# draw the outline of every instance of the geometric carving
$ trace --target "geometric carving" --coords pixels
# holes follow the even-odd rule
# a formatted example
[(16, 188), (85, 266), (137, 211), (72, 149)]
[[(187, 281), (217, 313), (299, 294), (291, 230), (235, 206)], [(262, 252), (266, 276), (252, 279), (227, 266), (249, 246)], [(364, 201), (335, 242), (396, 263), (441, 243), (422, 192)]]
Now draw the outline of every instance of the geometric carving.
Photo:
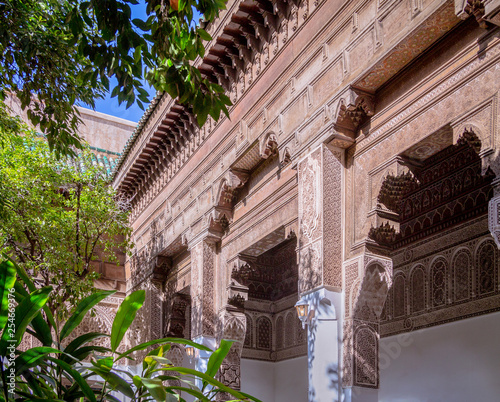
[(247, 347), (252, 347), (252, 340), (253, 326), (251, 317), (247, 314), (245, 314), (246, 320), (246, 329), (244, 342), (244, 346)]
[(431, 307), (438, 307), (446, 303), (447, 288), (446, 290), (447, 266), (446, 260), (440, 258), (433, 263), (431, 267), (430, 275), (431, 297)]
[(470, 254), (467, 249), (462, 249), (454, 257), (452, 266), (454, 270), (453, 276), (454, 282), (454, 302), (466, 300), (470, 297), (470, 288), (472, 268), (472, 258)]
[[(283, 349), (284, 345), (284, 321), (283, 316), (279, 316), (276, 321), (276, 350), (279, 350)], [(287, 323), (286, 327), (287, 329), (287, 335), (290, 330), (290, 328)]]
[(257, 345), (256, 345), (258, 349), (271, 350), (272, 342), (272, 324), (270, 319), (263, 316), (258, 318), (256, 324), (257, 328)]
[(215, 329), (216, 319), (214, 306), (215, 290), (215, 266), (216, 246), (212, 238), (207, 238), (190, 247), (191, 255), (191, 284), (190, 288), (192, 304), (191, 305), (191, 323), (192, 339), (201, 335), (208, 336), (215, 336)]
[(496, 290), (497, 276), (497, 249), (492, 241), (486, 241), (478, 248), (476, 257), (477, 277), (477, 295), (480, 296), (488, 295)]
[(400, 317), (404, 316), (406, 312), (405, 307), (406, 309), (405, 298), (405, 276), (401, 273), (394, 276), (393, 282), (393, 301), (394, 305), (393, 310), (394, 318)]
[(189, 294), (177, 292), (171, 298), (170, 302), (170, 306), (167, 323), (165, 336), (169, 337), (184, 338), (189, 338), (189, 334), (186, 334), (185, 332), (187, 324), (186, 319), (186, 314), (190, 305), (191, 298)]
[[(420, 166), (410, 166), (412, 173), (406, 173), (396, 177), (390, 175), (386, 177), (379, 194), (379, 202), (383, 203), (391, 210), (399, 215), (396, 219), (400, 225), (399, 234), (387, 223), (382, 226), (370, 230), (369, 237), (381, 245), (394, 250), (418, 239), (479, 215), (485, 212), (493, 191), (491, 183), (495, 175), (489, 167), (482, 175), (482, 161), (478, 154), (482, 143), (472, 130), (466, 129), (455, 144), (447, 147), (424, 160)], [(494, 233), (494, 212), (491, 212), (495, 204), (490, 204), (490, 226)]]
[[(240, 390), (241, 386), (241, 365), (240, 365), (242, 349), (246, 336), (246, 329), (248, 317), (239, 312), (233, 312), (227, 309), (222, 320), (223, 330), (217, 335), (222, 339), (226, 339), (235, 341), (232, 345), (230, 350), (220, 367), (218, 375), (219, 381), (236, 390)], [(226, 401), (232, 399), (230, 396), (224, 393), (220, 393), (216, 396), (218, 401)]]
[(295, 335), (293, 330), (294, 326), (294, 318), (295, 318), (292, 313), (288, 313), (286, 317), (286, 326), (287, 330), (285, 334), (285, 347), (287, 348), (293, 346), (295, 342)]
[(410, 300), (411, 306), (411, 313), (417, 313), (425, 310), (425, 300), (426, 295), (425, 290), (425, 272), (422, 266), (417, 266), (412, 270), (411, 279), (411, 296)]
[(299, 251), (299, 294), (312, 290), (322, 284), (342, 288), (342, 263), (341, 259), (342, 251), (342, 229), (341, 225), (342, 217), (342, 193), (341, 189), (342, 177), (342, 153), (323, 144), (298, 163), (299, 217), (298, 247)]
[[(364, 273), (362, 279), (351, 287), (351, 293), (352, 305), (350, 311), (352, 311), (352, 318), (345, 320), (344, 325), (343, 344), (344, 348), (343, 369), (343, 377), (342, 381), (344, 387), (356, 386), (377, 388), (379, 381), (378, 358), (378, 344), (379, 320), (383, 313), (390, 284), (390, 278), (392, 267), (390, 261), (374, 258), (367, 255), (364, 259)], [(357, 271), (357, 264), (353, 264), (351, 268)]]
[(361, 326), (356, 329), (354, 333), (354, 350), (356, 351), (354, 357), (354, 371), (355, 385), (369, 387), (378, 387), (378, 337), (374, 330), (367, 326)]

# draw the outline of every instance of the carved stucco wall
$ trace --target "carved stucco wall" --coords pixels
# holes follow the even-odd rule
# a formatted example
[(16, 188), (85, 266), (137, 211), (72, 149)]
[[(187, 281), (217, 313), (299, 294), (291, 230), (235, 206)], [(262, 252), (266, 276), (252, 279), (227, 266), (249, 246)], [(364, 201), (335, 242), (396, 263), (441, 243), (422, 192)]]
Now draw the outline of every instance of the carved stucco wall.
[(343, 150), (321, 146), (298, 163), (299, 202), (298, 215), (298, 223), (299, 293), (303, 293), (323, 285), (331, 286), (340, 289), (342, 285), (342, 167)]

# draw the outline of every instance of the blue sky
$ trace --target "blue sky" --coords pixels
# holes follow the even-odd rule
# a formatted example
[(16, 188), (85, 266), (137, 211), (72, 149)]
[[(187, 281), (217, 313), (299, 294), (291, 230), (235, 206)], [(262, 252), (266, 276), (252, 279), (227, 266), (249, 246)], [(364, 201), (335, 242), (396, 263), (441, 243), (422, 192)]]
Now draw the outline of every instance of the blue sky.
[[(103, 99), (97, 100), (95, 110), (99, 112), (135, 122), (138, 122), (144, 113), (144, 111), (135, 103), (128, 109), (126, 109), (126, 103), (118, 104), (118, 97), (112, 98), (110, 97), (110, 93)], [(153, 98), (156, 92), (153, 88), (150, 88), (148, 92), (150, 93), (150, 100)], [(114, 80), (110, 80), (110, 88), (112, 89), (115, 84), (116, 86), (116, 80), (112, 79)], [(148, 104), (144, 106), (147, 108)]]

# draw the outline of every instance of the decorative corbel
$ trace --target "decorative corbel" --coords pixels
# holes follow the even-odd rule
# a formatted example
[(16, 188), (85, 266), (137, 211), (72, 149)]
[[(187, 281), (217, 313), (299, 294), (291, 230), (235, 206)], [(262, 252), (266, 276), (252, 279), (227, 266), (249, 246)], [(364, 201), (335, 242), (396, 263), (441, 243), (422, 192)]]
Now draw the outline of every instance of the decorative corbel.
[(480, 27), (484, 29), (488, 28), (488, 24), (485, 17), (486, 10), (485, 9), (485, 2), (480, 0), (455, 0), (455, 11), (458, 17), (464, 20), (470, 16), (474, 16)]
[(359, 127), (366, 122), (369, 118), (373, 116), (375, 112), (375, 98), (374, 94), (351, 86), (347, 92), (346, 97), (339, 102), (336, 121), (334, 127), (336, 130), (349, 137), (353, 138), (355, 137)]
[(283, 155), (280, 163), (282, 167), (286, 166), (287, 165), (291, 162), (291, 154), (289, 148), (285, 148), (283, 152)]
[(212, 233), (220, 236), (226, 232), (229, 226), (232, 221), (232, 212), (231, 208), (220, 206), (216, 206), (209, 212), (208, 223), (208, 230)]
[(169, 313), (167, 323), (165, 330), (165, 336), (169, 337), (184, 338), (187, 334), (185, 333), (186, 323), (186, 310), (190, 307), (191, 301), (190, 295), (177, 292), (173, 295), (170, 300)]
[(230, 282), (227, 289), (228, 291), (228, 295), (227, 310), (238, 311), (243, 310), (245, 301), (248, 301), (248, 294), (249, 290), (248, 285), (250, 276), (253, 271), (251, 265), (242, 260), (240, 254), (234, 263)]
[(170, 270), (172, 266), (172, 262), (170, 257), (159, 255), (157, 255), (151, 259), (151, 269), (152, 279), (158, 281), (165, 281)]
[(248, 180), (250, 176), (250, 172), (246, 170), (241, 169), (231, 168), (229, 172), (229, 174), (228, 187), (229, 187), (235, 190), (240, 188), (243, 187)]
[(278, 151), (278, 144), (276, 136), (273, 134), (269, 134), (265, 139), (262, 144), (261, 149), (261, 158), (266, 159), (270, 157), (271, 155), (275, 155)]

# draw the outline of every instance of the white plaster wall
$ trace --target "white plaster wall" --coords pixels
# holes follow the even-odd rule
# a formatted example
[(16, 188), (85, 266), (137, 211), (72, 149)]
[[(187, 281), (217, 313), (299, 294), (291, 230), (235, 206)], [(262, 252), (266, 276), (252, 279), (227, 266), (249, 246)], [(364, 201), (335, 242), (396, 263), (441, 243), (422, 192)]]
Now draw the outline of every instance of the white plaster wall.
[(270, 401), (274, 401), (275, 392), (274, 391), (274, 363), (247, 359), (241, 359), (241, 390), (252, 395), (265, 402)]
[(291, 359), (275, 363), (246, 359), (241, 359), (241, 389), (265, 402), (300, 402), (307, 401), (308, 378), (307, 365), (307, 357), (304, 356), (299, 358)]
[(275, 375), (274, 373), (275, 395), (274, 402), (305, 402), (308, 398), (308, 381), (307, 358), (308, 357), (305, 356), (274, 363)]
[(500, 401), (500, 313), (492, 313), (487, 315), (467, 319), (413, 332), (409, 334), (394, 336), (382, 339), (380, 343), (380, 380), (379, 401), (389, 402), (467, 402), (476, 401), (489, 402)]

